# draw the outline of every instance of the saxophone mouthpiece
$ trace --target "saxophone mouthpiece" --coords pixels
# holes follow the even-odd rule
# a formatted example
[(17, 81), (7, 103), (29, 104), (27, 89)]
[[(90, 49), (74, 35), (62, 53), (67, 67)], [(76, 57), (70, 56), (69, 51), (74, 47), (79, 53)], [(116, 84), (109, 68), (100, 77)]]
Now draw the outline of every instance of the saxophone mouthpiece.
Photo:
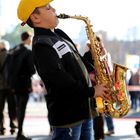
[(64, 19), (66, 18), (70, 18), (70, 16), (65, 14), (61, 14), (56, 17)]

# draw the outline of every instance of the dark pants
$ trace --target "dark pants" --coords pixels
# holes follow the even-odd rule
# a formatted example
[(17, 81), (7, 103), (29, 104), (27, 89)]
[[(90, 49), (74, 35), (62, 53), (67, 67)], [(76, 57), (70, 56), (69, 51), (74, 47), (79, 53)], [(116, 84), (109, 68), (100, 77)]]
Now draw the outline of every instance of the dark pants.
[(135, 91), (130, 91), (129, 94), (130, 94), (131, 104), (131, 109), (137, 110), (139, 106), (138, 106), (137, 102), (138, 100), (138, 96), (139, 92)]
[(5, 103), (7, 100), (8, 108), (8, 112), (10, 120), (10, 124), (11, 130), (14, 126), (14, 122), (15, 122), (17, 118), (16, 117), (16, 103), (15, 94), (14, 94), (8, 89), (3, 89), (5, 90), (0, 90), (0, 129), (3, 130), (4, 128), (4, 117), (3, 110), (4, 112)]
[(107, 125), (108, 131), (114, 131), (114, 127), (113, 118), (110, 116), (105, 116), (106, 123)]
[(93, 122), (94, 134), (94, 138), (95, 140), (104, 139), (104, 120), (102, 115), (100, 114), (99, 116), (95, 117)]
[(25, 91), (16, 91), (15, 93), (17, 101), (17, 111), (18, 125), (18, 136), (21, 135), (22, 135), (23, 131), (23, 124), (25, 116), (26, 108), (29, 97), (29, 91), (27, 90), (23, 90)]

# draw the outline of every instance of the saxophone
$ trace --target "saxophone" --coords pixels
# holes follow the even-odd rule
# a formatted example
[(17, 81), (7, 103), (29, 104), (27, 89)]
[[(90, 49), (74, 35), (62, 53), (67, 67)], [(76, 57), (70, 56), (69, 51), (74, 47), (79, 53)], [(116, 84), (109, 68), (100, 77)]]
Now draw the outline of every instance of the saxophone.
[(101, 48), (99, 43), (100, 43), (97, 39), (97, 37), (93, 31), (92, 29), (92, 25), (90, 23), (90, 19), (89, 21), (88, 17), (79, 16), (75, 15), (76, 16), (71, 16), (63, 14), (61, 14), (56, 17), (63, 19), (67, 18), (71, 18), (81, 20), (85, 22), (86, 26), (86, 30), (87, 36), (90, 42), (91, 46), (91, 53), (94, 61), (94, 65), (96, 70), (97, 75), (96, 76), (96, 83), (99, 84), (103, 84), (107, 85), (108, 91), (106, 94), (108, 94), (109, 99), (108, 100), (104, 100), (100, 97), (97, 97), (96, 99), (97, 109), (99, 113), (103, 113), (108, 116), (114, 117), (115, 118), (119, 118), (124, 116), (129, 112), (130, 106), (130, 100), (128, 94), (127, 96), (126, 84), (125, 79), (126, 81), (126, 72), (128, 68), (125, 67), (118, 64), (114, 64), (113, 67), (113, 72), (111, 72), (106, 58), (101, 59)]

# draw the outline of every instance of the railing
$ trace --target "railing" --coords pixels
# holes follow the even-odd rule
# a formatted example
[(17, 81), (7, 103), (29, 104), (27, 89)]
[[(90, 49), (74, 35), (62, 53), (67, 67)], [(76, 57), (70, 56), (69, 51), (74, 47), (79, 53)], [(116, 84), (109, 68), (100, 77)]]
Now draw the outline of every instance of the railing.
[(127, 90), (130, 91), (140, 91), (140, 85), (136, 86), (137, 85), (131, 86), (127, 85)]

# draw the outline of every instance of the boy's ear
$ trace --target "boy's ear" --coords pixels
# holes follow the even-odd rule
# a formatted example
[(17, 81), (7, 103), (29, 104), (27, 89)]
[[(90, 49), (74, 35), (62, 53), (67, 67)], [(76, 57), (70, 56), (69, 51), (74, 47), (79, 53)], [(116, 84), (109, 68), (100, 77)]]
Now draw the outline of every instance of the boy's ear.
[(36, 23), (40, 22), (40, 19), (38, 14), (31, 14), (30, 19), (31, 17), (32, 22)]

